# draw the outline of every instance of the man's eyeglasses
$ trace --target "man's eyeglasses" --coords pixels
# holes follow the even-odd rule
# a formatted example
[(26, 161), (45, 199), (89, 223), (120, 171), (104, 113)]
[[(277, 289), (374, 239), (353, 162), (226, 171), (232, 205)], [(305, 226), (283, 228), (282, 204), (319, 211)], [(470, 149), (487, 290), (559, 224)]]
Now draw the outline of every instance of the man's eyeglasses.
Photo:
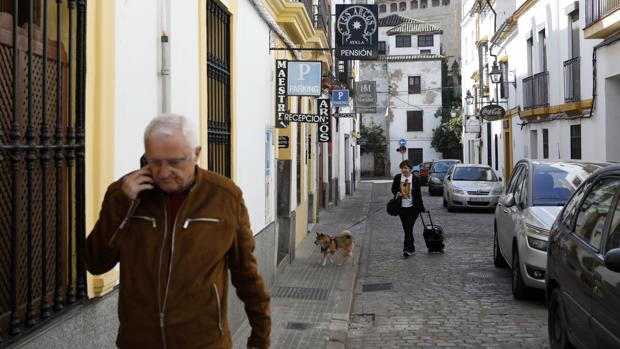
[(146, 159), (148, 164), (153, 167), (158, 168), (162, 167), (165, 164), (173, 168), (179, 168), (183, 166), (186, 161), (190, 160), (192, 157), (191, 155), (184, 158), (168, 159), (161, 160), (159, 159), (152, 159), (147, 157)]

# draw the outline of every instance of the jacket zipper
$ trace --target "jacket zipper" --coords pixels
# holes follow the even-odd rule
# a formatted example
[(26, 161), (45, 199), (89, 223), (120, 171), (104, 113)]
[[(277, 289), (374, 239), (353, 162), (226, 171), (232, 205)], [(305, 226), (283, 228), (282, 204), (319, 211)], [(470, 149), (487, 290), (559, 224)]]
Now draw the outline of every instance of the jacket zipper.
[(164, 249), (167, 236), (167, 229), (168, 225), (167, 220), (167, 210), (164, 204), (164, 236), (162, 241), (162, 245), (160, 251), (158, 274), (158, 287), (157, 291), (159, 311), (159, 319), (163, 348), (166, 349), (166, 345), (164, 323), (164, 313), (162, 305), (161, 290), (161, 273), (163, 254)]
[(136, 200), (132, 200), (131, 205), (126, 215), (119, 226), (113, 234), (109, 241), (108, 240), (108, 245), (110, 245), (114, 240), (115, 239), (118, 232), (123, 229), (123, 228), (127, 223), (132, 214), (135, 212), (140, 201), (139, 199), (134, 199)]
[(195, 222), (206, 222), (219, 223), (221, 219), (215, 218), (201, 217), (203, 218), (187, 218), (184, 223), (183, 225), (183, 229), (187, 229), (190, 223)]
[[(161, 305), (160, 314), (160, 326), (161, 326), (164, 348), (166, 349), (165, 335), (164, 326), (164, 315), (167, 302), (168, 291), (171, 278), (173, 261), (174, 251), (175, 233), (177, 221), (180, 214), (188, 199), (187, 197), (179, 208), (175, 217), (171, 235), (171, 246), (170, 255), (166, 285), (164, 292), (163, 304)], [(165, 216), (166, 218), (165, 223), (167, 229), (167, 209), (165, 204), (164, 206)], [(162, 258), (160, 254), (160, 261), (159, 265), (161, 270), (162, 261), (161, 260)], [(194, 189), (190, 189), (190, 193)], [(163, 253), (163, 246), (162, 251)]]
[(133, 215), (135, 216), (131, 216), (131, 218), (141, 219), (150, 221), (152, 224), (153, 228), (156, 228), (156, 222), (155, 218), (151, 217), (143, 216), (137, 216)]
[(222, 337), (224, 334), (222, 323), (222, 319), (221, 302), (218, 289), (216, 284), (214, 282), (213, 286), (216, 295), (218, 314), (218, 326)]

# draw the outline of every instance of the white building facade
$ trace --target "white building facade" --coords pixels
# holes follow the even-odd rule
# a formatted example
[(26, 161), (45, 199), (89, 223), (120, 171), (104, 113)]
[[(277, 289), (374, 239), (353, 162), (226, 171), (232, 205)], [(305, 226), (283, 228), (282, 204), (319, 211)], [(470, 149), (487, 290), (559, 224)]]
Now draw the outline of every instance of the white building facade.
[[(523, 158), (540, 159), (572, 159), (593, 161), (618, 160), (620, 153), (620, 146), (612, 135), (614, 130), (620, 129), (617, 119), (609, 114), (609, 97), (619, 96), (617, 81), (618, 69), (609, 60), (618, 48), (612, 44), (599, 49), (599, 58), (593, 61), (593, 52), (600, 41), (587, 39), (584, 35), (587, 31), (586, 12), (593, 1), (510, 1), (494, 2), (492, 9), (486, 1), (469, 0), (463, 2), (462, 35), (463, 78), (462, 93), (466, 125), (463, 140), (465, 162), (489, 164), (508, 178), (514, 163)], [(506, 116), (500, 120), (488, 121), (480, 118), (480, 108), (490, 104), (498, 104), (506, 110)], [(500, 81), (494, 84), (492, 74), (495, 70)], [(593, 66), (597, 72), (597, 84), (593, 83)]]
[[(361, 61), (360, 66), (360, 80), (376, 81), (377, 98), (376, 113), (363, 113), (363, 122), (367, 125), (374, 123), (382, 127), (387, 140), (388, 175), (394, 175), (399, 172), (399, 163), (408, 158), (415, 164), (441, 158), (441, 154), (431, 147), (433, 130), (440, 125), (441, 118), (434, 115), (442, 106), (442, 61), (443, 57), (440, 53), (442, 32), (438, 27), (416, 20), (396, 15), (380, 18), (379, 25), (380, 58), (376, 61)], [(362, 171), (373, 172), (375, 167), (373, 154), (362, 154)], [(397, 151), (400, 145), (405, 142), (406, 152), (402, 153)]]

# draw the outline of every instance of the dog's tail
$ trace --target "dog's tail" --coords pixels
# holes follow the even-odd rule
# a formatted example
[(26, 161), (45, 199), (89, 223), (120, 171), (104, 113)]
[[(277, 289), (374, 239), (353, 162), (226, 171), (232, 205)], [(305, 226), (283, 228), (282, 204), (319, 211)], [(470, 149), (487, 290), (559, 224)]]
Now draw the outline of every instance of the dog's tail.
[(341, 237), (342, 236), (348, 239), (352, 239), (352, 234), (349, 230), (345, 230), (341, 233)]

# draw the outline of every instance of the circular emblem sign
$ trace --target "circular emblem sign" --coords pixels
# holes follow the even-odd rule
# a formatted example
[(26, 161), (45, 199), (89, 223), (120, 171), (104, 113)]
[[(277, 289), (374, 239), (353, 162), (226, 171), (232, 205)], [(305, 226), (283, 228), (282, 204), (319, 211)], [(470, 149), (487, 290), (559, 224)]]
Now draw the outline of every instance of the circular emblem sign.
[(489, 121), (495, 121), (504, 118), (505, 114), (506, 113), (504, 108), (499, 105), (487, 105), (480, 110), (480, 115), (484, 120)]
[(347, 8), (341, 13), (337, 20), (337, 30), (341, 35), (342, 45), (373, 45), (372, 38), (377, 29), (377, 21), (375, 16), (371, 10), (363, 6), (354, 5)]

